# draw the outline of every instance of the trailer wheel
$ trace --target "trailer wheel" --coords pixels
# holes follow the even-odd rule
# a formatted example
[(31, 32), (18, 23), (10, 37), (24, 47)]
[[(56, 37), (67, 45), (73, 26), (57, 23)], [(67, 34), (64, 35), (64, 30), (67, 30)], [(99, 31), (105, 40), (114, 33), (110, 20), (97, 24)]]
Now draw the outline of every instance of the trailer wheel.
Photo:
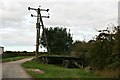
[(71, 65), (70, 64), (69, 60), (64, 60), (64, 67), (67, 68)]
[(45, 63), (45, 58), (43, 56), (41, 59), (42, 64), (43, 63)]
[(46, 56), (45, 59), (45, 64), (48, 64), (48, 60)]

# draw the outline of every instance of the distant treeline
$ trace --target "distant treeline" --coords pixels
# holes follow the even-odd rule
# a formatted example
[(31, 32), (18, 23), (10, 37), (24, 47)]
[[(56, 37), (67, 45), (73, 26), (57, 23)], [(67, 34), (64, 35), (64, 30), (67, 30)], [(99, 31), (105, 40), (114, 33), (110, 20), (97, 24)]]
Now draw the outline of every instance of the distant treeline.
[(31, 52), (25, 51), (6, 51), (3, 53), (34, 53), (36, 51)]
[[(6, 51), (2, 54), (2, 58), (4, 58), (15, 57), (20, 56), (35, 56), (35, 51), (31, 52), (23, 51)], [(48, 54), (44, 52), (41, 53), (41, 52), (38, 54)]]

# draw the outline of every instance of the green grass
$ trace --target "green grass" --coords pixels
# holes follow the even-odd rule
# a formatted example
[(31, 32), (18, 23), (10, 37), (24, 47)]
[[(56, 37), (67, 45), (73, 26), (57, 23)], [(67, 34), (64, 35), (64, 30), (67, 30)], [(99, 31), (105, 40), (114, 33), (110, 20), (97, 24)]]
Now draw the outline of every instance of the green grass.
[(18, 56), (16, 57), (4, 58), (0, 59), (0, 61), (5, 62), (17, 61), (18, 60), (31, 57), (32, 56)]
[[(48, 64), (43, 64), (32, 61), (28, 61), (30, 62), (26, 62), (22, 64), (22, 65), (33, 78), (98, 78), (94, 73), (88, 72), (83, 69), (76, 69), (78, 68), (70, 69), (59, 66)], [(39, 69), (44, 71), (46, 73), (42, 74), (38, 74), (29, 70), (26, 69)]]

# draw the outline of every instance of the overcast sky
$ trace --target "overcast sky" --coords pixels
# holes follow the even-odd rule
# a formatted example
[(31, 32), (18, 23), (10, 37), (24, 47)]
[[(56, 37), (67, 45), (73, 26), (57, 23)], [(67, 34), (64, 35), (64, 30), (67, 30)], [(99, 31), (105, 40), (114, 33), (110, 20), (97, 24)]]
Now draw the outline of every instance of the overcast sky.
[[(42, 9), (43, 8), (47, 9), (48, 8), (50, 9), (49, 14), (50, 14), (50, 18), (48, 19), (43, 19), (46, 27), (65, 27), (69, 29), (71, 29), (71, 34), (73, 34), (73, 40), (85, 40), (87, 41), (93, 38), (97, 33), (96, 29), (106, 29), (106, 27), (114, 25), (117, 25), (118, 17), (118, 1), (120, 0), (0, 0), (0, 42), (0, 46), (6, 47), (5, 48), (5, 50), (21, 50), (34, 51), (35, 49), (36, 31), (35, 27), (36, 22), (36, 18), (31, 17), (30, 14), (36, 14), (36, 12), (34, 11), (28, 11), (28, 7), (30, 6), (31, 7), (38, 8), (40, 5)], [(47, 15), (47, 13), (43, 13), (42, 15)]]

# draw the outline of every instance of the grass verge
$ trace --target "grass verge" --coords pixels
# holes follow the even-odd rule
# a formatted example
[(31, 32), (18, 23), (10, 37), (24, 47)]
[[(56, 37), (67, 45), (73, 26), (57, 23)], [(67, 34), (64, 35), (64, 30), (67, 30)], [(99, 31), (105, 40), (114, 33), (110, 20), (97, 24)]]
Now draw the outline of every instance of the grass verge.
[[(48, 64), (43, 64), (32, 61), (29, 61), (22, 64), (22, 65), (33, 78), (98, 78), (94, 73), (85, 71), (84, 69), (75, 69), (77, 68), (73, 69), (70, 69), (59, 66)], [(38, 74), (34, 72), (29, 70), (30, 69), (39, 69), (44, 71), (46, 73), (42, 74)]]

